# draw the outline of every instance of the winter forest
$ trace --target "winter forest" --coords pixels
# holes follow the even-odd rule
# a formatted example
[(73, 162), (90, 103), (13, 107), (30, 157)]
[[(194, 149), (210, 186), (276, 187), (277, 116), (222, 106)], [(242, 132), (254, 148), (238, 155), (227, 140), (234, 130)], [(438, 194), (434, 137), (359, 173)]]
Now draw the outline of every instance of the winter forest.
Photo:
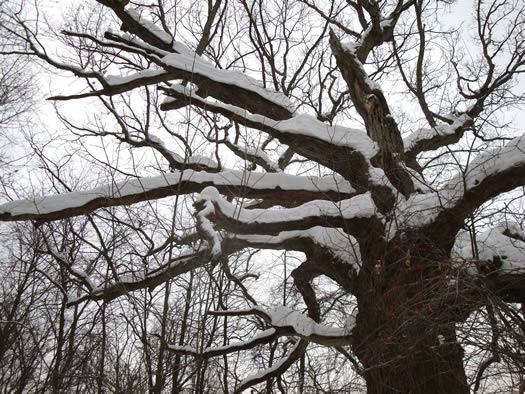
[(0, 393), (524, 393), (525, 386), (525, 5), (522, 0), (38, 0), (0, 0)]

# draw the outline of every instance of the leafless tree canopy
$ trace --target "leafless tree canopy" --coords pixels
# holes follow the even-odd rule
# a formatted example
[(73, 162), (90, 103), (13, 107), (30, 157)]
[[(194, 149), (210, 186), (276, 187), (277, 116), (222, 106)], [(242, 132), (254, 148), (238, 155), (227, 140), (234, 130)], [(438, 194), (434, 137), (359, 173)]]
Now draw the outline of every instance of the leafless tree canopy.
[(0, 208), (4, 241), (2, 286), (0, 383), (4, 391), (71, 392), (275, 392), (461, 393), (525, 389), (525, 240), (524, 236), (525, 138), (519, 120), (523, 122), (525, 54), (525, 5), (520, 0), (466, 2), (411, 0), (289, 0), (161, 0), (155, 1), (95, 0), (79, 3), (43, 2), (40, 9), (10, 1), (1, 19), (2, 58), (0, 88), (0, 125), (27, 101), (18, 85), (30, 80), (11, 72), (29, 59), (64, 82), (51, 87), (61, 131), (51, 139), (31, 139), (36, 195), (14, 186), (3, 186), (7, 200)]

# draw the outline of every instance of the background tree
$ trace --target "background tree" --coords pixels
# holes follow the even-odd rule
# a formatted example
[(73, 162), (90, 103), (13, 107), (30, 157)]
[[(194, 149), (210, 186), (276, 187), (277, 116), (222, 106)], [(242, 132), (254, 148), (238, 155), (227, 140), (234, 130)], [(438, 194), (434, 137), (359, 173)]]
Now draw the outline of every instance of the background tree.
[[(54, 102), (82, 99), (91, 106), (82, 115), (58, 111), (68, 134), (57, 152), (53, 146), (35, 147), (45, 177), (43, 193), (59, 195), (12, 201), (0, 206), (1, 221), (33, 220), (42, 240), (39, 252), (58, 267), (52, 281), (61, 292), (56, 349), (78, 346), (96, 346), (97, 355), (87, 355), (81, 365), (101, 393), (106, 386), (118, 391), (146, 389), (153, 392), (210, 391), (241, 391), (256, 385), (263, 391), (360, 390), (359, 381), (327, 370), (328, 365), (347, 372), (350, 366), (364, 381), (368, 392), (464, 392), (518, 386), (523, 373), (524, 285), (523, 188), (525, 184), (525, 137), (507, 121), (509, 111), (524, 104), (520, 76), (525, 69), (525, 8), (519, 1), (477, 1), (465, 29), (441, 23), (454, 3), (416, 0), (382, 1), (161, 1), (154, 3), (101, 0), (71, 10), (59, 32), (38, 18), (26, 21), (13, 12), (2, 28), (22, 46), (15, 52), (31, 55), (58, 71), (75, 75), (74, 92), (53, 94)], [(74, 361), (57, 350), (45, 379), (49, 387), (61, 388)], [(75, 325), (80, 311), (90, 317), (84, 332)], [(82, 173), (82, 183), (73, 180), (69, 172)], [(76, 381), (77, 390), (89, 383)]]

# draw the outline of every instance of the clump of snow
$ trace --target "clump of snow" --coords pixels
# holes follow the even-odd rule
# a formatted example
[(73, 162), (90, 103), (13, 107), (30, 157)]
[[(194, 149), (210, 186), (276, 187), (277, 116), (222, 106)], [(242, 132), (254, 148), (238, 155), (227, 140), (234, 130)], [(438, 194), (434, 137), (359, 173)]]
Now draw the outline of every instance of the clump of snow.
[[(211, 245), (211, 259), (214, 260), (218, 259), (222, 253), (222, 249), (221, 244), (222, 238), (219, 234), (214, 228), (212, 222), (207, 218), (215, 213), (215, 208), (211, 202), (206, 200), (202, 202), (202, 207), (198, 210), (196, 215), (197, 219), (197, 227), (201, 233), (203, 233), (205, 237)], [(197, 202), (201, 202), (198, 199)]]
[(92, 281), (88, 275), (84, 270), (79, 267), (73, 266), (70, 267), (71, 272), (82, 279), (82, 280), (86, 282), (89, 288), (89, 290), (95, 289), (97, 287)]
[(273, 309), (266, 311), (260, 308), (256, 307), (269, 316), (272, 327), (292, 327), (296, 333), (302, 336), (308, 337), (313, 335), (335, 337), (341, 336), (343, 337), (349, 335), (354, 326), (342, 328), (325, 326), (316, 322), (304, 314), (285, 306), (280, 306)]
[[(525, 270), (525, 242), (505, 235), (509, 231), (513, 234), (518, 234), (522, 236), (520, 228), (510, 223), (495, 226), (484, 231), (476, 235), (476, 244), (480, 260), (492, 260), (496, 258), (502, 263), (500, 271)], [(462, 259), (469, 260), (474, 258), (472, 249), (470, 236), (465, 231), (457, 236), (453, 251), (454, 256)]]
[(147, 69), (125, 76), (107, 75), (103, 77), (109, 86), (113, 86), (125, 84), (141, 78), (153, 78), (161, 75), (167, 72), (164, 70), (155, 70)]

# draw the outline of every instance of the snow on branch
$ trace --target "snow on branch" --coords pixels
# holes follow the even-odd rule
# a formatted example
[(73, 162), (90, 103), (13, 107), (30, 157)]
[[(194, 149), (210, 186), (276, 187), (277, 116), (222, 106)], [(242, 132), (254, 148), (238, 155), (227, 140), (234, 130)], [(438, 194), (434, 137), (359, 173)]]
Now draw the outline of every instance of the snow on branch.
[[(233, 105), (251, 112), (260, 114), (274, 120), (284, 120), (293, 116), (295, 108), (289, 99), (282, 93), (264, 88), (254, 79), (239, 71), (217, 69), (210, 63), (191, 51), (181, 51), (181, 53), (170, 53), (161, 57), (151, 54), (147, 55), (149, 61), (153, 61), (157, 67), (156, 69), (147, 69), (125, 76), (102, 76), (98, 74), (90, 75), (98, 78), (103, 85), (103, 89), (75, 95), (65, 96), (57, 96), (50, 98), (56, 100), (63, 100), (104, 95), (113, 95), (130, 91), (138, 87), (151, 85), (178, 79), (189, 81), (198, 86), (199, 95), (205, 97), (209, 96), (224, 103)], [(171, 102), (175, 109), (182, 105)]]
[(187, 157), (183, 157), (169, 149), (163, 141), (155, 135), (149, 134), (146, 140), (135, 143), (126, 139), (125, 141), (133, 145), (137, 146), (150, 145), (159, 151), (166, 159), (172, 169), (192, 169), (198, 171), (202, 170), (212, 172), (216, 172), (220, 170), (219, 164), (215, 161), (207, 157), (198, 155), (191, 155)]
[[(112, 8), (123, 22), (122, 29), (133, 33), (152, 46), (151, 51), (133, 40), (120, 37), (110, 32), (104, 34), (107, 39), (117, 42), (125, 41), (125, 46), (119, 45), (118, 49), (134, 53), (138, 53), (147, 58), (148, 62), (152, 62), (155, 68), (142, 70), (125, 76), (104, 76), (99, 73), (93, 72), (88, 73), (70, 66), (55, 64), (43, 52), (39, 55), (56, 66), (73, 72), (77, 75), (98, 79), (102, 85), (102, 89), (74, 95), (51, 97), (55, 100), (64, 100), (105, 95), (114, 95), (130, 91), (138, 87), (151, 85), (178, 79), (189, 81), (198, 86), (200, 95), (204, 97), (210, 96), (218, 100), (276, 120), (290, 119), (295, 111), (295, 107), (289, 99), (281, 92), (273, 91), (262, 87), (259, 82), (242, 72), (234, 70), (218, 69), (211, 63), (187, 48), (181, 43), (173, 42), (170, 35), (139, 16), (136, 12), (125, 10), (123, 6), (112, 0), (103, 1), (99, 2)], [(104, 46), (112, 46), (112, 44), (94, 39), (98, 44)], [(73, 36), (81, 35), (65, 31), (64, 34)]]
[(515, 303), (523, 303), (525, 298), (525, 238), (520, 228), (514, 223), (504, 223), (482, 231), (475, 236), (475, 254), (473, 248), (471, 235), (465, 232), (461, 232), (456, 239), (452, 255), (462, 263), (466, 261), (467, 272), (471, 275), (477, 276), (487, 283), (489, 289), (506, 302)]
[[(220, 251), (225, 250), (230, 254), (247, 247), (257, 247), (263, 249), (276, 249), (283, 248), (306, 252), (311, 250), (314, 245), (322, 249), (316, 253), (324, 252), (323, 264), (316, 264), (316, 272), (332, 277), (338, 284), (341, 279), (348, 283), (351, 279), (346, 272), (359, 272), (358, 255), (358, 248), (355, 240), (340, 229), (323, 227), (316, 227), (303, 231), (292, 231), (280, 233), (276, 236), (260, 235), (217, 235), (217, 242), (220, 242)], [(121, 276), (116, 281), (95, 285), (83, 270), (71, 268), (73, 275), (80, 279), (86, 288), (87, 293), (79, 297), (71, 298), (68, 302), (68, 306), (76, 305), (89, 300), (100, 300), (109, 301), (137, 290), (146, 288), (151, 289), (179, 275), (209, 263), (213, 258), (213, 250), (211, 244), (204, 244), (199, 248), (187, 249), (171, 261), (149, 272), (136, 272), (131, 276)], [(187, 236), (188, 239), (198, 239), (195, 233)], [(337, 277), (341, 271), (345, 272), (342, 278)]]
[(519, 227), (514, 223), (507, 223), (490, 228), (476, 235), (475, 239), (476, 245), (477, 256), (473, 256), (472, 243), (471, 237), (466, 233), (460, 233), (457, 237), (453, 253), (457, 257), (466, 260), (478, 259), (484, 261), (490, 261), (495, 269), (501, 272), (518, 272), (525, 273), (525, 239)]
[[(246, 126), (266, 131), (277, 137), (282, 134), (315, 138), (320, 141), (327, 142), (335, 146), (346, 147), (359, 152), (367, 159), (373, 158), (378, 152), (378, 146), (361, 130), (340, 126), (331, 126), (309, 115), (303, 114), (298, 114), (286, 120), (278, 121), (259, 115), (247, 112), (240, 107), (211, 101), (199, 96), (195, 90), (179, 85), (171, 85), (170, 89), (163, 89), (170, 97), (183, 98), (189, 101), (193, 105), (218, 113), (235, 120)], [(160, 108), (166, 110), (171, 109), (172, 98), (166, 98)]]
[(258, 114), (253, 114), (242, 108), (206, 99), (199, 96), (194, 89), (177, 85), (171, 85), (170, 89), (163, 89), (169, 97), (161, 105), (162, 110), (179, 109), (181, 101), (198, 107), (210, 112), (220, 114), (244, 126), (260, 130), (276, 138), (282, 143), (288, 145), (294, 152), (325, 166), (335, 171), (349, 181), (356, 190), (362, 192), (370, 190), (379, 209), (383, 212), (390, 210), (395, 200), (393, 187), (382, 169), (374, 167), (371, 163), (379, 153), (378, 145), (373, 141), (361, 130), (338, 126), (331, 126), (311, 116), (304, 114), (297, 114), (292, 118), (282, 121), (277, 121)]
[[(171, 53), (161, 59), (163, 63), (168, 70), (172, 69), (189, 72), (192, 76), (191, 81), (199, 86), (199, 94), (203, 94), (212, 96), (226, 103), (230, 103), (233, 98), (232, 96), (238, 87), (240, 95), (244, 92), (252, 92), (251, 99), (255, 99), (255, 95), (260, 97), (257, 104), (250, 103), (246, 102), (242, 107), (251, 106), (247, 109), (254, 113), (258, 113), (257, 105), (273, 105), (273, 106), (282, 108), (283, 116), (269, 116), (275, 119), (281, 120), (291, 117), (295, 111), (295, 107), (291, 102), (283, 93), (274, 91), (264, 88), (254, 79), (250, 77), (245, 73), (234, 70), (217, 69), (214, 65), (208, 62), (196, 54)], [(220, 96), (222, 92), (214, 92), (207, 89), (199, 83), (199, 77), (212, 81), (224, 89), (229, 87), (231, 91), (225, 91), (224, 96)], [(243, 97), (237, 97), (235, 100), (238, 105), (243, 103)]]
[(235, 234), (232, 239), (234, 241), (250, 247), (264, 248), (269, 249), (284, 249), (301, 251), (305, 251), (310, 248), (312, 243), (317, 245), (326, 250), (332, 255), (332, 257), (350, 265), (358, 272), (360, 267), (359, 263), (360, 259), (360, 255), (357, 240), (353, 237), (345, 233), (342, 228), (333, 228), (321, 226), (316, 226), (303, 230), (284, 231), (274, 235), (246, 234)]
[(228, 354), (239, 351), (251, 349), (259, 345), (268, 343), (278, 338), (277, 331), (275, 328), (269, 328), (259, 333), (248, 341), (237, 342), (233, 342), (227, 345), (215, 347), (210, 347), (200, 351), (190, 346), (184, 346), (168, 345), (168, 349), (176, 354), (189, 355), (194, 357), (209, 358)]
[(455, 234), (462, 226), (465, 218), (472, 212), (488, 200), (502, 193), (510, 191), (517, 187), (525, 185), (525, 135), (513, 139), (503, 146), (483, 153), (474, 159), (463, 172), (459, 173), (449, 181), (440, 189), (435, 192), (414, 195), (398, 206), (398, 223), (403, 226), (418, 227), (432, 224), (442, 232), (450, 228), (450, 233)]
[[(217, 258), (221, 254), (219, 237), (212, 223), (228, 231), (239, 234), (277, 234), (284, 231), (303, 230), (322, 225), (326, 226), (341, 227), (349, 234), (355, 235), (357, 237), (366, 236), (377, 226), (381, 226), (376, 207), (369, 192), (338, 202), (330, 202), (319, 200), (310, 201), (297, 207), (278, 209), (245, 209), (229, 202), (222, 197), (217, 189), (213, 187), (207, 187), (201, 192), (199, 197), (194, 204), (197, 210), (196, 215), (203, 234), (214, 246), (214, 257)], [(368, 230), (364, 231), (368, 225)]]
[(145, 42), (151, 45), (167, 51), (172, 51), (174, 46), (172, 36), (168, 33), (160, 29), (150, 21), (143, 17), (134, 10), (126, 8), (127, 1), (113, 0), (97, 0), (97, 2), (112, 9), (117, 16), (122, 21), (121, 30), (134, 34)]
[[(406, 197), (414, 192), (414, 186), (411, 176), (400, 163), (401, 156), (403, 152), (403, 143), (397, 123), (391, 113), (388, 103), (380, 86), (369, 77), (363, 66), (364, 62), (364, 54), (361, 58), (353, 48), (344, 47), (336, 36), (331, 30), (329, 42), (332, 52), (335, 57), (339, 69), (349, 89), (351, 99), (364, 122), (369, 137), (378, 144), (379, 150), (378, 154), (371, 163), (383, 169), (391, 184)], [(376, 31), (378, 42), (383, 41), (380, 36), (388, 30), (388, 35), (392, 34), (391, 24), (385, 24), (385, 32), (381, 26), (375, 26), (372, 30)], [(375, 35), (367, 35), (371, 37)]]
[(255, 305), (253, 308), (241, 310), (211, 311), (210, 314), (224, 316), (258, 316), (263, 319), (268, 326), (276, 329), (283, 335), (297, 336), (308, 342), (312, 342), (327, 346), (341, 346), (350, 345), (352, 340), (351, 332), (355, 324), (354, 320), (349, 321), (346, 327), (341, 328), (328, 326), (315, 322), (314, 320), (302, 313), (285, 306), (279, 306), (269, 310), (263, 308)]
[(270, 172), (281, 172), (279, 165), (271, 160), (268, 156), (262, 149), (258, 148), (251, 148), (247, 146), (242, 146), (238, 144), (233, 143), (226, 138), (224, 142), (227, 147), (237, 156), (254, 164), (261, 166), (265, 171)]
[(472, 118), (465, 114), (463, 114), (450, 120), (450, 123), (442, 123), (433, 128), (423, 128), (415, 131), (404, 138), (405, 155), (411, 158), (415, 158), (420, 153), (424, 151), (434, 150), (453, 143), (458, 142), (466, 128), (470, 126), (472, 122)]
[(240, 196), (250, 198), (266, 198), (301, 201), (326, 198), (335, 200), (348, 198), (356, 192), (346, 181), (337, 177), (312, 177), (238, 171), (224, 171), (216, 173), (197, 172), (190, 170), (168, 173), (154, 177), (137, 178), (103, 186), (89, 190), (8, 202), (0, 206), (0, 221), (31, 220), (52, 220), (85, 214), (104, 207), (125, 205), (169, 196), (199, 192), (209, 185), (213, 185), (226, 196)]
[(256, 306), (250, 309), (240, 310), (212, 311), (208, 312), (213, 315), (226, 316), (257, 316), (263, 319), (269, 327), (248, 341), (232, 343), (224, 346), (208, 348), (200, 352), (190, 346), (177, 346), (169, 345), (168, 349), (179, 354), (191, 355), (197, 357), (212, 357), (231, 353), (236, 351), (250, 349), (257, 345), (263, 344), (282, 336), (295, 336), (301, 338), (287, 355), (272, 366), (244, 379), (234, 391), (238, 393), (271, 377), (281, 374), (291, 366), (304, 352), (308, 343), (313, 342), (328, 346), (342, 346), (349, 345), (352, 339), (351, 332), (355, 324), (353, 320), (349, 321), (346, 327), (341, 328), (326, 326), (316, 322), (304, 314), (284, 306), (280, 306), (269, 310)]

